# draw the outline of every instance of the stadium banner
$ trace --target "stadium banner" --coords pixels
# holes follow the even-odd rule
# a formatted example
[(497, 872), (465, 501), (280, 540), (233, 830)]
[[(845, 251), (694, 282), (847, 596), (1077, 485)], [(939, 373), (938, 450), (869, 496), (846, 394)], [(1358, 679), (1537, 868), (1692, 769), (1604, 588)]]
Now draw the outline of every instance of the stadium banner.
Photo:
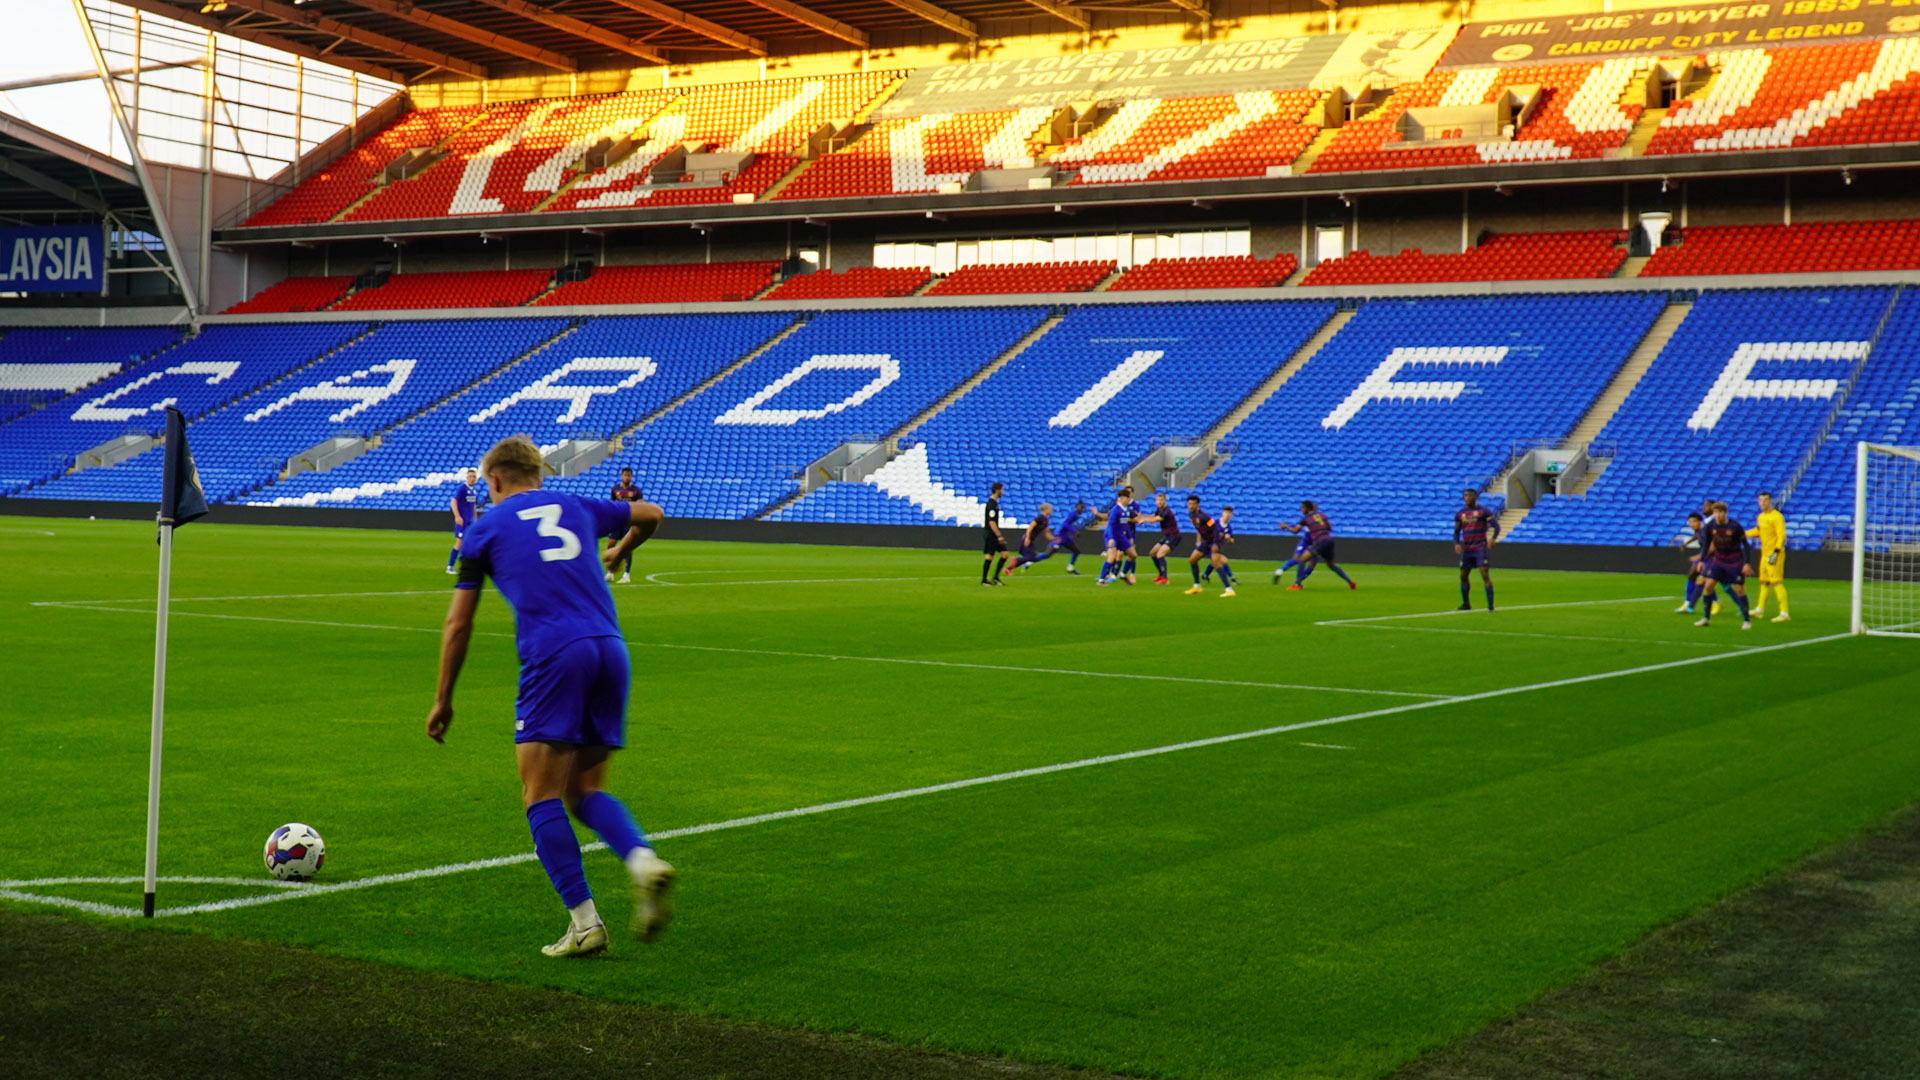
[(1424, 77), (1452, 41), (1456, 26), (1384, 33), (1348, 33), (1277, 39), (1224, 41), (1202, 44), (937, 66), (917, 69), (894, 96), (873, 112), (874, 119), (1061, 106), (1073, 101), (1223, 95), (1248, 91), (1323, 88), (1337, 83), (1368, 81), (1388, 86)]
[(1920, 6), (1889, 3), (1885, 0), (1788, 0), (1770, 3), (1700, 4), (1608, 13), (1468, 23), (1442, 59), (1441, 69), (1543, 61), (1606, 58), (1662, 53), (1689, 54), (1730, 49), (1844, 41), (1920, 32)]
[(106, 233), (103, 225), (45, 226), (0, 228), (0, 293), (75, 292), (101, 293), (103, 289)]

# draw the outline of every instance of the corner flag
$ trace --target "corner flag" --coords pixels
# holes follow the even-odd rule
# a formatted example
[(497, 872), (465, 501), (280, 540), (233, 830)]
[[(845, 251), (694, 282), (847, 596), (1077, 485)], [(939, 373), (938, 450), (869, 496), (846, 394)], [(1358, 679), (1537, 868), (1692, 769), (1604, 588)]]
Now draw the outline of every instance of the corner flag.
[(209, 508), (185, 436), (185, 419), (178, 409), (170, 406), (166, 410), (165, 439), (162, 501), (159, 517), (162, 525), (183, 525), (206, 515)]
[(186, 442), (184, 415), (171, 405), (166, 411), (162, 501), (157, 515), (160, 556), (150, 750), (143, 911), (146, 918), (154, 917), (157, 876), (158, 817), (165, 700), (165, 683), (172, 544), (174, 529), (208, 514), (208, 505)]

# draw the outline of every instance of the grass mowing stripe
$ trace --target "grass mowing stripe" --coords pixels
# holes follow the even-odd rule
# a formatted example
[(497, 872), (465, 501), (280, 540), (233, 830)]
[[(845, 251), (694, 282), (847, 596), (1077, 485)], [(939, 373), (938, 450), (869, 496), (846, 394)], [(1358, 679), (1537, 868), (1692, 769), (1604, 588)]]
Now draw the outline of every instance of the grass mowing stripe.
[[(1481, 614), (1487, 615), (1492, 613), (1481, 610), (1446, 609), (1437, 611), (1316, 621), (1315, 626), (1336, 626), (1402, 620)], [(1670, 595), (1560, 602), (1537, 604), (1503, 606), (1498, 610), (1505, 612), (1601, 606), (1650, 602), (1671, 599)]]
[[(1525, 638), (1547, 640), (1588, 641), (1612, 644), (1644, 644), (1646, 640), (1637, 641), (1629, 638), (1571, 634), (1538, 633), (1517, 631), (1495, 631), (1440, 627), (1426, 627), (1391, 625), (1362, 625), (1348, 624), (1342, 628), (1382, 631), (1415, 632)], [(1680, 640), (1676, 641), (1659, 641), (1660, 645), (1680, 647), (1723, 647), (1738, 650), (1751, 650), (1754, 646), (1699, 640)]]
[[(1419, 702), (1082, 759), (737, 818), (653, 833), (655, 839), (672, 839), (809, 816), (986, 785), (1249, 740), (1255, 738), (1450, 705), (1466, 703), (1696, 665), (1763, 652), (1771, 652), (1848, 639), (1854, 635), (1842, 633), (1705, 657), (1693, 658), (1500, 689), (1433, 701)], [(538, 857), (533, 852), (368, 877), (353, 881), (307, 886), (273, 895), (243, 897), (163, 910), (157, 914), (175, 916), (261, 905), (306, 896), (358, 890), (381, 885), (525, 863)], [(15, 899), (47, 900), (79, 907), (89, 903), (0, 892)], [(98, 913), (137, 915), (136, 910), (113, 908)], [(582, 850), (600, 850), (604, 844), (588, 844)], [(89, 910), (108, 906), (90, 905)]]
[[(1452, 700), (1449, 695), (1379, 689), (1215, 679), (1140, 673), (1092, 671), (921, 659), (637, 641), (625, 642), (631, 647), (825, 660), (912, 665), (1022, 673), (1139, 680), (1298, 691), (1420, 698), (1439, 701)], [(171, 614), (189, 617), (439, 634), (440, 627), (418, 627), (200, 612), (176, 611)], [(49, 606), (69, 606), (74, 610), (151, 615), (151, 610), (101, 606), (106, 602), (66, 605), (62, 601)], [(475, 636), (513, 637), (503, 632), (475, 631)]]
[[(414, 596), (446, 596), (451, 594), (452, 588), (427, 590), (357, 591), (322, 593), (237, 595), (193, 597), (172, 596), (169, 603), (298, 599), (321, 599)], [(650, 582), (653, 586), (702, 587), (835, 583), (880, 583), (884, 582), (946, 580), (942, 578), (916, 577), (863, 577), (757, 580), (722, 582), (684, 583)], [(143, 603), (145, 598), (126, 599), (38, 601), (30, 603), (34, 607), (87, 607), (104, 604)], [(627, 588), (644, 588), (648, 583), (632, 583)], [(731, 571), (681, 571), (686, 573), (699, 572), (735, 572)]]

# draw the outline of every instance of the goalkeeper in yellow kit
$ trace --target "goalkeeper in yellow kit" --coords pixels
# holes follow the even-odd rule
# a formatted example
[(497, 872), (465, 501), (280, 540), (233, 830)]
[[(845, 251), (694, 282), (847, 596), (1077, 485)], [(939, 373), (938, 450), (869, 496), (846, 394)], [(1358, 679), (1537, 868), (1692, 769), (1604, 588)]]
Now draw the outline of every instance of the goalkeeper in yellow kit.
[(1769, 588), (1778, 595), (1779, 614), (1771, 621), (1777, 623), (1790, 622), (1788, 596), (1784, 581), (1786, 536), (1784, 517), (1772, 504), (1771, 492), (1764, 492), (1758, 495), (1759, 513), (1755, 527), (1746, 531), (1748, 538), (1759, 538), (1758, 578), (1760, 583), (1758, 600), (1753, 612), (1755, 618), (1763, 615)]

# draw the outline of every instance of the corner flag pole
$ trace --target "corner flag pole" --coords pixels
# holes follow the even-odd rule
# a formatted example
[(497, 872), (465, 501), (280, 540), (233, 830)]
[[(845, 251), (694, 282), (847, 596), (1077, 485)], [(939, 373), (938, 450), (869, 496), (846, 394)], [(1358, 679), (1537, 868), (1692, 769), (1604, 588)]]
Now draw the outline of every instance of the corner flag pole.
[(143, 914), (147, 918), (154, 918), (157, 877), (158, 822), (165, 703), (165, 686), (172, 550), (175, 528), (207, 515), (208, 508), (186, 440), (184, 415), (170, 405), (166, 410), (162, 502), (157, 516), (159, 555), (159, 567), (145, 852)]
[(154, 917), (157, 874), (158, 821), (165, 704), (165, 683), (167, 656), (167, 636), (174, 519), (167, 515), (171, 508), (163, 507), (159, 519), (159, 577), (150, 743), (149, 782), (147, 804), (143, 912), (145, 918)]

